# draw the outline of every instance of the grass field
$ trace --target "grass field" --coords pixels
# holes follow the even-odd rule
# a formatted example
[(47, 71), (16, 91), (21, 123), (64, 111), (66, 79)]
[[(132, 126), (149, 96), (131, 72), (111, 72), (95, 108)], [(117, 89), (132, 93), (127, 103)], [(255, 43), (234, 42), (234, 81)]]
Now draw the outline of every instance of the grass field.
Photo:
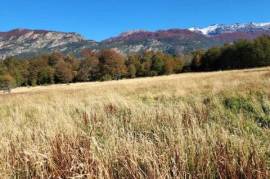
[(14, 89), (11, 94), (0, 94), (0, 168), (1, 178), (168, 178), (270, 178), (270, 68), (259, 69), (205, 73), (190, 73), (160, 77), (105, 82), (85, 83)]

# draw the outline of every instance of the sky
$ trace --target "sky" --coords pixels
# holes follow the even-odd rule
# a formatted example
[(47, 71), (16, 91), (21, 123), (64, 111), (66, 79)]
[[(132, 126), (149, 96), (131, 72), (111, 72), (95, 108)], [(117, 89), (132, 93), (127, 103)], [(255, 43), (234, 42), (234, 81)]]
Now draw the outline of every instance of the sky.
[(85, 38), (99, 41), (117, 35), (122, 32), (133, 30), (149, 30), (153, 31), (161, 29), (196, 27), (203, 27), (218, 23), (227, 24), (239, 22), (239, 23), (254, 22), (266, 22), (270, 21), (270, 0), (1, 0), (0, 15), (0, 31), (7, 31), (16, 28), (23, 28), (52, 30), (68, 32), (76, 32), (82, 34)]

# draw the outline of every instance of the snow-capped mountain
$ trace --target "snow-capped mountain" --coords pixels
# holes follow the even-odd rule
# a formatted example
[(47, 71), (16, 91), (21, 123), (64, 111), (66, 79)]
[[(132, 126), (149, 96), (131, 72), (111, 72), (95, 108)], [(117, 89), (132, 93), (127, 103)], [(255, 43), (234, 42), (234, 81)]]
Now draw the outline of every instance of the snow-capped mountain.
[(164, 51), (171, 53), (187, 53), (197, 49), (206, 49), (213, 46), (221, 45), (225, 43), (230, 43), (240, 39), (253, 39), (264, 34), (270, 35), (270, 23), (247, 23), (243, 24), (238, 23), (230, 25), (216, 24), (208, 27), (202, 28), (176, 29), (162, 30), (153, 32), (149, 31), (142, 31), (142, 30), (123, 33), (118, 36), (111, 38), (100, 43), (102, 47), (109, 48), (116, 48), (124, 53), (137, 52), (148, 50)]
[(225, 33), (244, 32), (264, 31), (269, 31), (270, 29), (270, 22), (262, 23), (256, 23), (250, 22), (252, 23), (242, 23), (244, 24), (238, 23), (228, 25), (222, 24), (217, 24), (213, 25), (203, 28), (189, 28), (189, 30), (195, 32), (199, 32), (205, 35), (211, 36), (216, 35), (224, 34)]
[(175, 29), (152, 31), (139, 30), (122, 33), (115, 37), (109, 38), (100, 42), (97, 42), (83, 38), (80, 34), (74, 33), (40, 30), (17, 29), (6, 32), (0, 32), (0, 60), (10, 56), (30, 57), (34, 55), (48, 53), (55, 51), (59, 51), (65, 54), (71, 53), (77, 55), (79, 55), (82, 49), (87, 48), (99, 51), (98, 50), (106, 48), (112, 48), (124, 54), (142, 52), (147, 50), (160, 51), (176, 54), (188, 53), (197, 49), (206, 49), (215, 46), (222, 45), (225, 43), (230, 43), (240, 39), (253, 39), (262, 35), (270, 35), (270, 23), (246, 23), (242, 24), (238, 23), (229, 25), (218, 24), (203, 28)]
[(101, 42), (99, 48), (115, 48), (124, 53), (133, 53), (147, 51), (161, 51), (169, 53), (177, 54), (181, 54), (192, 51), (199, 48), (208, 48), (214, 45), (218, 45), (217, 43), (211, 40), (203, 34), (198, 33), (185, 29), (170, 29), (166, 30), (161, 30), (153, 32), (151, 31), (133, 31), (120, 34), (119, 36), (113, 37)]

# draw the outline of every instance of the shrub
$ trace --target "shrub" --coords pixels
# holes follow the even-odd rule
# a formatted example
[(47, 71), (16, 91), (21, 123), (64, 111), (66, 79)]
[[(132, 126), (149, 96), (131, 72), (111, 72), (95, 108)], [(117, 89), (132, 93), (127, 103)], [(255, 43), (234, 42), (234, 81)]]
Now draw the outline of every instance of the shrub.
[(249, 100), (242, 97), (232, 97), (230, 98), (226, 98), (224, 101), (225, 106), (226, 108), (238, 113), (244, 111), (242, 112), (246, 112), (250, 113), (249, 112), (253, 113), (254, 111), (254, 109), (252, 105)]
[(101, 77), (101, 81), (107, 81), (112, 80), (112, 76), (108, 74), (105, 74), (105, 75)]

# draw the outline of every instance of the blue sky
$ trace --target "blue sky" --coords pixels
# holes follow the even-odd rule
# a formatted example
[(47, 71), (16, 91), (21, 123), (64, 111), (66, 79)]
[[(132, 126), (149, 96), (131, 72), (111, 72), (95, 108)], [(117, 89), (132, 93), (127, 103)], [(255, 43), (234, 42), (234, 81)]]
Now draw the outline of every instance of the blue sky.
[(6, 0), (2, 0), (0, 10), (0, 31), (6, 31), (15, 28), (22, 28), (43, 29), (63, 31), (80, 33), (88, 39), (101, 40), (118, 34), (125, 31), (140, 29), (149, 30), (153, 30), (173, 28), (184, 28), (193, 26), (200, 27), (218, 23), (222, 23), (226, 24), (238, 22), (263, 22), (270, 21), (270, 0), (74, 0)]

